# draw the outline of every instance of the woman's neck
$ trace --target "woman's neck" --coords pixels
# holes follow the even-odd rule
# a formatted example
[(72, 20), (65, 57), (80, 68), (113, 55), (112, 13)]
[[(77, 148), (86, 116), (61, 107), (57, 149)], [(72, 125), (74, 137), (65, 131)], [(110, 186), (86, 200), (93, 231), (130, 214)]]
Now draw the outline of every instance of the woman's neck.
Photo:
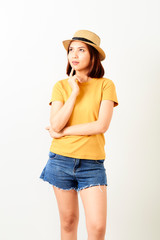
[(84, 73), (83, 71), (83, 73), (79, 71), (76, 71), (77, 78), (78, 77), (81, 81), (82, 82), (89, 82), (87, 81), (91, 80), (91, 78), (87, 76), (87, 72)]

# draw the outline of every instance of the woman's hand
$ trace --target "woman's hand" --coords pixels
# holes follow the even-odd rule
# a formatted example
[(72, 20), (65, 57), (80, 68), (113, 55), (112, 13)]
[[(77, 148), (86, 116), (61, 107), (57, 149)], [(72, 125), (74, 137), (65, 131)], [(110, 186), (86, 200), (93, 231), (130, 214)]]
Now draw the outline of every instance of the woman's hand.
[(51, 137), (54, 138), (60, 138), (64, 136), (63, 131), (62, 129), (59, 133), (58, 131), (58, 133), (54, 131), (51, 127), (52, 126), (47, 126), (45, 129), (49, 131)]
[(70, 74), (68, 81), (68, 82), (70, 85), (72, 89), (72, 91), (76, 92), (77, 96), (79, 93), (80, 89), (79, 88), (78, 81), (81, 82), (80, 79), (81, 78), (78, 78), (76, 74), (73, 76), (74, 68), (72, 68)]

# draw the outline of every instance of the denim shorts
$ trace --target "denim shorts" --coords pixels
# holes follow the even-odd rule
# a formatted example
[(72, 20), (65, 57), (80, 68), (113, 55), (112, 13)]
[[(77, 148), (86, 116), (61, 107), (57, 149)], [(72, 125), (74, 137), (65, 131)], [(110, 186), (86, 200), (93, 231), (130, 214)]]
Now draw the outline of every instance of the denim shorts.
[(77, 191), (77, 192), (81, 190), (82, 189), (98, 185), (106, 185), (107, 187), (107, 179), (106, 170), (104, 166), (104, 159), (100, 160), (83, 159), (75, 158), (64, 156), (54, 153), (50, 151), (49, 154), (49, 158), (40, 176), (40, 178), (57, 187), (64, 190), (69, 190), (73, 189)]

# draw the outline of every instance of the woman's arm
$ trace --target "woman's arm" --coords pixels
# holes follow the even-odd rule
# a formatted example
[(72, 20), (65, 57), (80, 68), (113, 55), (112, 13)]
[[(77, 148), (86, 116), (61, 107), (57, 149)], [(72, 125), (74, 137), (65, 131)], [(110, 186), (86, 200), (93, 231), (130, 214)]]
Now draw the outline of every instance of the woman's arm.
[(109, 127), (112, 118), (113, 112), (114, 102), (111, 100), (104, 100), (102, 101), (100, 106), (98, 120), (92, 122), (81, 124), (66, 127), (62, 130), (62, 134), (63, 136), (70, 135), (93, 135), (103, 133), (105, 133)]
[[(50, 122), (51, 126), (54, 131), (59, 132), (64, 128), (68, 121), (72, 113), (75, 103), (76, 99), (78, 94), (75, 92), (73, 90), (70, 96), (63, 106), (61, 107), (59, 111), (55, 113), (57, 107), (55, 104), (52, 109), (51, 107)], [(53, 103), (56, 104), (58, 103)]]
[(75, 125), (67, 127), (64, 128), (61, 132), (61, 133), (63, 136), (70, 135), (94, 135), (103, 133), (102, 128), (102, 127), (99, 121), (97, 121), (99, 120), (87, 123)]
[(72, 125), (74, 126), (65, 127), (59, 132), (58, 133), (53, 131), (49, 126), (45, 129), (49, 130), (50, 134), (51, 137), (58, 138), (69, 135), (94, 135), (102, 133), (105, 133), (108, 129), (112, 118), (113, 112), (114, 102), (111, 100), (103, 100), (101, 103), (98, 119), (98, 120), (91, 122), (82, 124)]
[(73, 126), (65, 127), (60, 131), (58, 132), (54, 131), (51, 126), (47, 126), (45, 129), (49, 131), (51, 137), (54, 138), (60, 138), (64, 136), (71, 135), (94, 135), (103, 133), (103, 131), (101, 129), (101, 125), (98, 121), (94, 121), (94, 122), (87, 123), (74, 125)]

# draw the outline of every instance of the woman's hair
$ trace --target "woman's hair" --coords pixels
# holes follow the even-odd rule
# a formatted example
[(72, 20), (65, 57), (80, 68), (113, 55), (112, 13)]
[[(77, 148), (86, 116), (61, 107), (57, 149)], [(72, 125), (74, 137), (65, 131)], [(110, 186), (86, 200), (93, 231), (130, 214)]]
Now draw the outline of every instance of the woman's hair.
[[(89, 70), (87, 76), (93, 78), (99, 78), (103, 77), (105, 72), (100, 60), (99, 53), (95, 48), (90, 45), (89, 45), (86, 43), (87, 46), (90, 54), (91, 59), (90, 57), (90, 59)], [(68, 60), (66, 72), (66, 73), (69, 77), (71, 70), (71, 66), (69, 62), (69, 60)], [(68, 48), (67, 55), (69, 54), (69, 46)], [(75, 75), (75, 71), (74, 69), (73, 75)], [(70, 43), (71, 44), (72, 40)]]

